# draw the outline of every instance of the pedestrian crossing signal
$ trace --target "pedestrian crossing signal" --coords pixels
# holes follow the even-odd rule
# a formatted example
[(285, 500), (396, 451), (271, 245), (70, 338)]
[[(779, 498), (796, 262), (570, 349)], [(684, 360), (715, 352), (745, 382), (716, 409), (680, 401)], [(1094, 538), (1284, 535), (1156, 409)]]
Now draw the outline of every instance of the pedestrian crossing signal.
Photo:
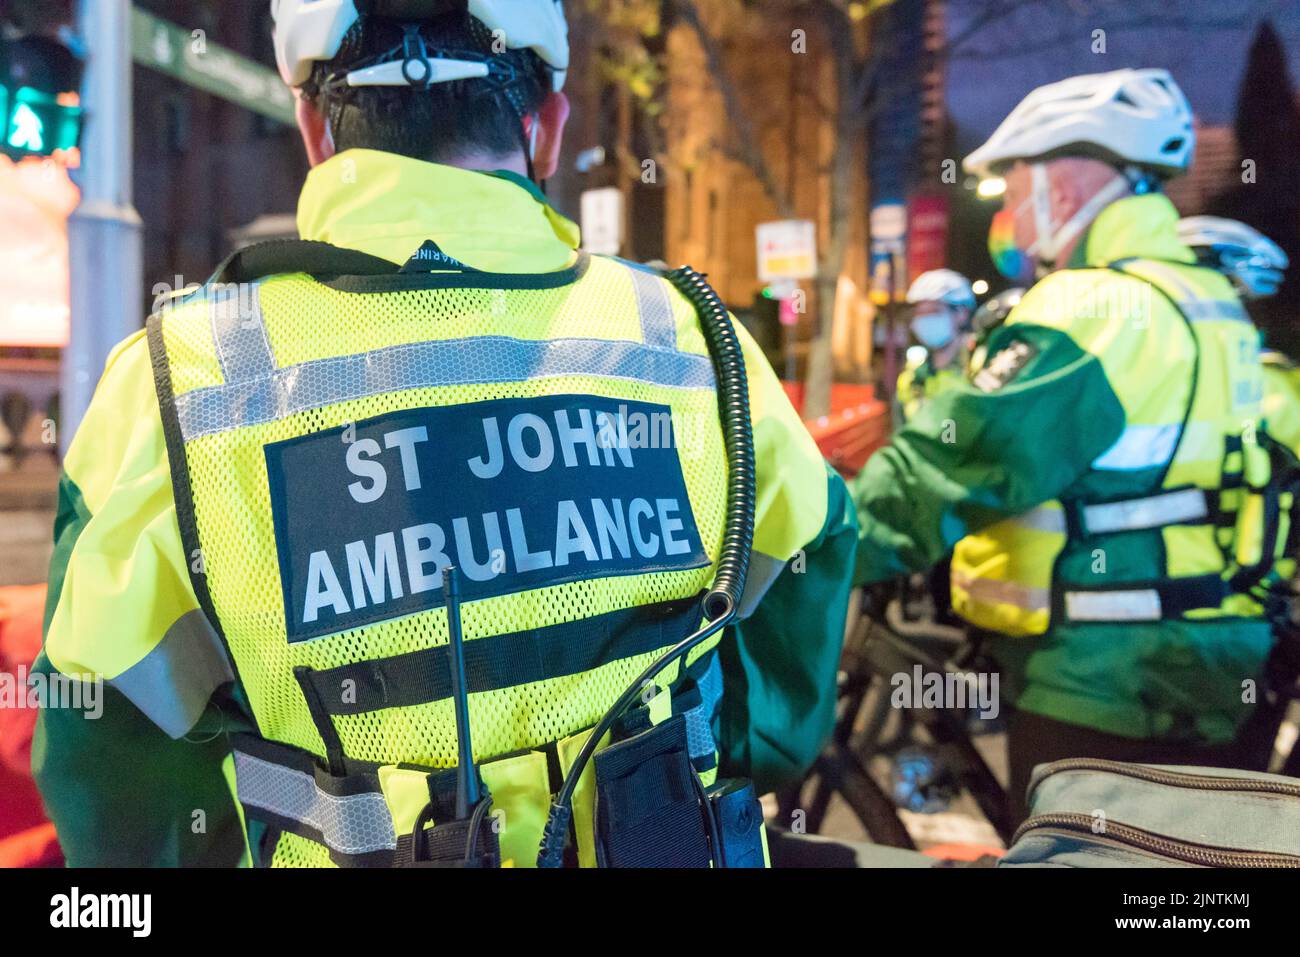
[(14, 148), (38, 153), (44, 150), (44, 124), (38, 115), (24, 102), (16, 107), (11, 118), (11, 129), (8, 145)]
[(13, 90), (0, 85), (0, 117), (4, 118), (4, 128), (0, 132), (0, 150), (15, 159), (31, 156), (49, 156), (74, 150), (78, 146), (81, 124), (81, 107), (67, 102), (67, 98), (25, 87)]

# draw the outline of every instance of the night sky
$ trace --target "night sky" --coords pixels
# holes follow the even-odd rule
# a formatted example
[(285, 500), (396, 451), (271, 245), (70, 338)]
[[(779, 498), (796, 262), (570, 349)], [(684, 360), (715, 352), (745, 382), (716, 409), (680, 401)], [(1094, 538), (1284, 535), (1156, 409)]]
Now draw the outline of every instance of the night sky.
[[(969, 150), (983, 140), (1027, 92), (1039, 85), (1074, 75), (1131, 67), (1163, 67), (1169, 69), (1186, 94), (1199, 121), (1205, 125), (1231, 124), (1248, 48), (1260, 21), (1269, 19), (1289, 52), (1292, 83), (1300, 86), (1300, 0), (1126, 0), (1119, 2), (1080, 0), (1047, 0), (1023, 3), (1015, 13), (988, 26), (961, 43), (950, 62), (947, 79), (949, 108), (958, 125), (960, 148)], [(1008, 5), (1008, 0), (949, 0), (947, 25), (949, 38), (960, 37), (989, 6)], [(1106, 54), (1092, 53), (1092, 30), (1106, 29)]]

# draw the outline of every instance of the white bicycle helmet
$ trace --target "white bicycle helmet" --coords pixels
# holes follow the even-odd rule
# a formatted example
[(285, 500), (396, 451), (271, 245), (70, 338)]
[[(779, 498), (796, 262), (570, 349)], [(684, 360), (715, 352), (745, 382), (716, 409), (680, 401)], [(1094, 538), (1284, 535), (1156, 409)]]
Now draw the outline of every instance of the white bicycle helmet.
[(993, 133), (989, 140), (966, 157), (962, 165), (969, 172), (982, 178), (996, 175), (1011, 162), (1064, 154), (1094, 156), (1122, 166), (1133, 165), (1168, 177), (1184, 171), (1190, 164), (1195, 142), (1192, 113), (1184, 95), (1166, 69), (1125, 69), (1106, 73), (1076, 76), (1037, 88), (1024, 98)]
[(1250, 299), (1266, 298), (1275, 295), (1284, 278), (1283, 272), (1289, 265), (1289, 258), (1277, 244), (1254, 228), (1242, 222), (1214, 216), (1192, 216), (1180, 220), (1177, 228), (1179, 239), (1194, 251), (1202, 264), (1225, 274), (1234, 284), (1243, 298)]
[[(392, 20), (412, 22), (463, 9), (503, 40), (507, 49), (531, 49), (553, 70), (553, 90), (562, 89), (569, 60), (568, 29), (560, 0), (271, 0), (276, 58), (282, 79), (291, 87), (301, 86), (310, 76), (313, 62), (331, 60), (337, 55), (346, 34), (362, 15), (382, 16)], [(347, 78), (351, 86), (417, 86), (489, 75), (487, 65), (482, 61), (430, 57), (427, 67), (407, 57), (352, 71)]]
[(976, 301), (970, 282), (966, 277), (951, 269), (937, 269), (924, 272), (917, 277), (908, 289), (906, 300), (910, 305), (925, 302), (940, 302), (955, 308), (974, 309)]

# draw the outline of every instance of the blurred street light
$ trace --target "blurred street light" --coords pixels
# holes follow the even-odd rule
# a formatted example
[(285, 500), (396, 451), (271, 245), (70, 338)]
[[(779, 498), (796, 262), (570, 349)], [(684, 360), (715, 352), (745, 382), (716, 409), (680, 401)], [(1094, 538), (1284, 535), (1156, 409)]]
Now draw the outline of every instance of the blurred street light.
[(606, 152), (604, 146), (596, 146), (580, 151), (575, 160), (575, 169), (581, 173), (586, 173), (597, 167), (605, 165), (606, 159)]

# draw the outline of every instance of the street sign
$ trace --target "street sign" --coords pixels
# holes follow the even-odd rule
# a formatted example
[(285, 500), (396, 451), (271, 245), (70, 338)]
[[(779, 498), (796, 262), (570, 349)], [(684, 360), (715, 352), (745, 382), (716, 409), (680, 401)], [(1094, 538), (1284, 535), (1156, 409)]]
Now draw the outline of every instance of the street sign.
[(132, 7), (132, 55), (135, 62), (179, 79), (193, 86), (288, 125), (296, 124), (294, 96), (277, 72), (208, 40), (201, 30), (189, 31), (137, 8)]
[(869, 219), (870, 233), (870, 264), (871, 280), (870, 297), (877, 305), (904, 299), (906, 290), (905, 255), (907, 231), (907, 209), (902, 203), (889, 202), (876, 205), (871, 210)]
[(912, 198), (909, 206), (908, 217), (910, 225), (907, 238), (907, 264), (910, 276), (913, 280), (923, 272), (947, 266), (947, 247), (949, 223), (948, 198), (942, 194), (923, 194)]
[(622, 247), (624, 206), (622, 191), (616, 187), (607, 187), (583, 191), (581, 195), (580, 217), (581, 221), (582, 247), (585, 251), (600, 255), (618, 255)]
[(761, 281), (769, 283), (781, 280), (794, 280), (815, 278), (817, 269), (816, 234), (815, 224), (809, 220), (784, 220), (758, 224), (756, 229), (758, 274)]

